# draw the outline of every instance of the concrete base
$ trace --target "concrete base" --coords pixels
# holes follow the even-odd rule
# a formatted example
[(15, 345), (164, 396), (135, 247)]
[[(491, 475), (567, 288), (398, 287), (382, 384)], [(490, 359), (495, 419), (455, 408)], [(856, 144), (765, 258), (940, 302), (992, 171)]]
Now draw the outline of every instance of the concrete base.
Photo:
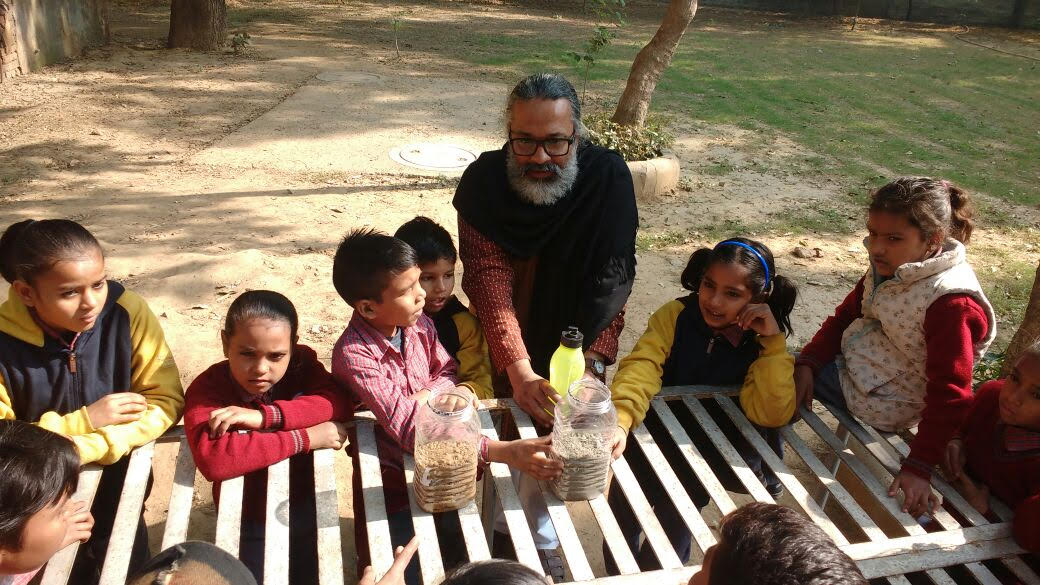
[(679, 178), (680, 169), (678, 161), (673, 158), (657, 158), (644, 161), (632, 161), (627, 163), (631, 171), (637, 200), (655, 197), (669, 191), (677, 186)]
[(6, 17), (0, 25), (7, 46), (3, 60), (4, 77), (38, 70), (47, 65), (80, 55), (88, 47), (107, 43), (109, 38), (108, 17), (108, 0), (6, 0)]

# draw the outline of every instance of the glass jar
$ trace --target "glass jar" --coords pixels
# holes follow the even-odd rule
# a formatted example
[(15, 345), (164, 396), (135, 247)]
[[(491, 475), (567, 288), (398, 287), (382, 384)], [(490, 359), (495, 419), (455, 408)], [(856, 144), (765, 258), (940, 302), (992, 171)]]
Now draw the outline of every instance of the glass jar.
[(416, 431), (414, 456), (415, 470), (413, 485), (417, 503), (425, 512), (436, 513), (460, 509), (475, 497), (479, 445), (481, 439), (480, 426), (473, 403), (474, 395), (462, 389), (454, 388), (447, 391), (436, 392), (432, 394), (426, 404), (419, 408), (415, 421)]
[(609, 389), (597, 379), (582, 378), (571, 385), (565, 398), (556, 405), (550, 457), (564, 463), (563, 475), (549, 483), (560, 500), (568, 501), (593, 499), (606, 491), (611, 460), (612, 441), (617, 423), (617, 414), (612, 402)]

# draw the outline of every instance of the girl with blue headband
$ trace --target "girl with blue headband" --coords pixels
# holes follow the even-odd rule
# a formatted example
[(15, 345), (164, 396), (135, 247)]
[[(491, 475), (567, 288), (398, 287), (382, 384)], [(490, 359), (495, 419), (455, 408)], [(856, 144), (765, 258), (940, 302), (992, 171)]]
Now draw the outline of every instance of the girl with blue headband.
[[(788, 278), (777, 275), (772, 253), (764, 244), (745, 238), (733, 238), (693, 252), (681, 277), (681, 285), (692, 293), (665, 304), (652, 315), (646, 330), (629, 355), (620, 361), (611, 389), (618, 416), (614, 457), (623, 455), (643, 485), (647, 496), (682, 562), (689, 560), (692, 535), (639, 449), (626, 449), (628, 431), (646, 421), (650, 427), (661, 424), (654, 413), (648, 414), (651, 399), (665, 386), (689, 385), (742, 386), (738, 403), (751, 421), (760, 427), (776, 453), (782, 453), (778, 428), (788, 423), (795, 411), (794, 359), (786, 350), (786, 335), (791, 332), (790, 316), (798, 290)], [(783, 491), (779, 482), (713, 401), (703, 402), (774, 498)], [(658, 568), (655, 555), (647, 544), (639, 549), (640, 525), (618, 489), (611, 489), (609, 501), (643, 571)], [(705, 434), (692, 421), (686, 426), (697, 446), (727, 489), (746, 492)], [(703, 509), (709, 498), (687, 464), (672, 465), (695, 503)], [(608, 571), (614, 569), (611, 554), (603, 547)]]

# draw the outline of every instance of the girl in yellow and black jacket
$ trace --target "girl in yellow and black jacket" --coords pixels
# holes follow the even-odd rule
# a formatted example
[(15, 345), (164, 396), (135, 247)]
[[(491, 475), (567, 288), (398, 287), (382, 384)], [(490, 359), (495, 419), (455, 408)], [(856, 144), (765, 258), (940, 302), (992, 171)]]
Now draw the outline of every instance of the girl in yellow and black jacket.
[[(646, 330), (629, 355), (622, 359), (612, 383), (612, 395), (618, 418), (614, 456), (623, 454), (637, 476), (653, 485), (657, 478), (638, 449), (626, 449), (628, 431), (644, 422), (652, 399), (664, 386), (693, 385), (730, 386), (741, 384), (739, 404), (749, 420), (763, 428), (768, 443), (778, 454), (782, 454), (779, 433), (774, 429), (787, 424), (795, 412), (794, 359), (787, 351), (785, 333), (791, 333), (790, 315), (798, 292), (787, 278), (777, 275), (772, 254), (764, 244), (745, 238), (734, 238), (693, 253), (680, 279), (684, 288), (692, 294), (667, 303), (651, 316)], [(649, 485), (645, 492), (682, 562), (690, 557), (691, 534), (661, 486)], [(609, 499), (639, 564), (645, 571), (655, 568), (656, 558), (648, 546), (638, 549), (640, 526), (618, 489), (611, 489)], [(775, 498), (781, 491), (779, 481), (770, 470), (763, 468), (761, 458), (735, 433), (728, 433), (738, 449)], [(692, 472), (683, 477), (688, 465), (675, 466), (697, 507), (705, 506), (709, 498)], [(709, 462), (716, 461), (716, 475), (728, 479), (729, 471), (708, 441), (699, 449)], [(709, 401), (704, 402), (717, 421), (728, 418)], [(613, 569), (613, 560), (604, 546), (608, 570)]]
[(424, 312), (434, 321), (439, 341), (458, 364), (458, 380), (469, 384), (479, 399), (493, 399), (491, 367), (487, 344), (480, 324), (476, 317), (452, 292), (454, 288), (457, 251), (450, 235), (444, 228), (427, 217), (418, 216), (399, 227), (394, 235), (410, 245), (416, 252), (420, 269), (420, 284), (426, 293)]
[[(127, 454), (134, 448), (154, 440), (179, 420), (185, 403), (178, 371), (159, 323), (142, 298), (106, 277), (104, 255), (98, 242), (89, 231), (71, 220), (27, 220), (11, 225), (0, 239), (0, 273), (11, 285), (7, 299), (0, 307), (0, 418), (25, 420), (72, 439), (83, 464), (94, 462), (106, 465), (92, 508), (96, 523), (92, 538), (82, 550), (70, 582), (89, 584), (98, 578), (127, 467)], [(147, 561), (147, 534), (141, 522), (132, 562)]]

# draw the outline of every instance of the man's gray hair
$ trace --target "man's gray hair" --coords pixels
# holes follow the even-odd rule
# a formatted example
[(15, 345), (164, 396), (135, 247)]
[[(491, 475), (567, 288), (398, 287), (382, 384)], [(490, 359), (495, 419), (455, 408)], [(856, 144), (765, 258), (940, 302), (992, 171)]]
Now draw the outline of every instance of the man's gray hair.
[(506, 115), (507, 125), (510, 120), (514, 104), (518, 101), (527, 101), (539, 99), (552, 101), (562, 99), (566, 99), (570, 102), (575, 135), (583, 139), (586, 135), (586, 129), (581, 120), (581, 104), (574, 87), (564, 76), (554, 73), (537, 73), (523, 79), (513, 88), (507, 100)]

